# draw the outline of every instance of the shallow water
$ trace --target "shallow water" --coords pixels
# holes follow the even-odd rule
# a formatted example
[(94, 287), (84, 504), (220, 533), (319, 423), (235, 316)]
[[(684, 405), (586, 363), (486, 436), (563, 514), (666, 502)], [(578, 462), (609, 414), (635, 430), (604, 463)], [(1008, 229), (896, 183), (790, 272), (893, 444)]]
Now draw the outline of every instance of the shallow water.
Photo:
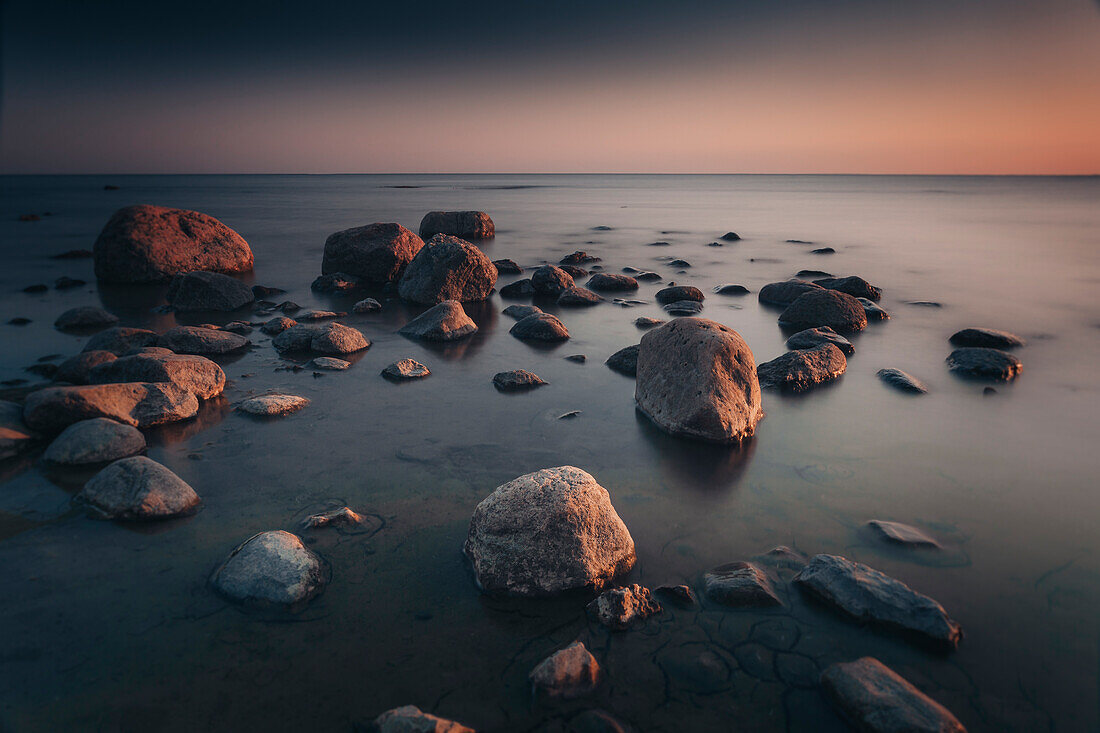
[[(564, 730), (575, 711), (602, 707), (643, 731), (844, 729), (812, 683), (817, 671), (832, 662), (873, 654), (950, 708), (972, 730), (1095, 730), (1098, 720), (1100, 550), (1095, 365), (1100, 358), (1100, 178), (1019, 178), (682, 176), (119, 176), (0, 178), (0, 322), (27, 316), (29, 326), (1, 325), (0, 380), (38, 379), (22, 370), (44, 355), (77, 353), (86, 339), (55, 332), (52, 319), (71, 306), (100, 303), (134, 326), (170, 328), (174, 316), (154, 313), (163, 289), (96, 288), (89, 260), (59, 261), (49, 255), (90, 245), (113, 210), (135, 202), (205, 210), (242, 233), (256, 253), (254, 282), (283, 288), (300, 305), (350, 311), (354, 298), (312, 294), (327, 234), (374, 221), (397, 221), (413, 229), (430, 209), (475, 208), (490, 212), (499, 232), (484, 251), (529, 267), (583, 248), (611, 273), (627, 266), (658, 271), (665, 283), (642, 283), (637, 307), (555, 308), (573, 336), (564, 345), (536, 348), (510, 337), (500, 296), (468, 309), (482, 331), (447, 349), (411, 341), (395, 332), (417, 309), (386, 299), (382, 313), (345, 317), (374, 343), (346, 373), (291, 372), (258, 330), (251, 352), (221, 361), (232, 384), (191, 423), (151, 431), (149, 454), (188, 481), (204, 499), (204, 511), (186, 520), (139, 528), (87, 519), (69, 505), (88, 473), (47, 471), (34, 456), (0, 465), (0, 574), (8, 598), (0, 609), (0, 727), (22, 730), (340, 729), (409, 703), (488, 731)], [(699, 584), (704, 570), (785, 544), (807, 553), (841, 553), (879, 568), (940, 601), (966, 631), (958, 651), (945, 655), (846, 621), (781, 582), (784, 609), (768, 612), (670, 608), (637, 631), (611, 634), (584, 619), (582, 598), (529, 603), (479, 595), (460, 553), (471, 511), (494, 487), (522, 473), (563, 463), (585, 468), (606, 487), (637, 544), (638, 563), (627, 582)], [(767, 392), (757, 436), (740, 450), (694, 444), (662, 435), (633, 410), (633, 381), (602, 365), (610, 353), (638, 341), (637, 316), (663, 316), (652, 295), (671, 279), (708, 293), (703, 315), (739, 330), (761, 362), (785, 351), (775, 311), (756, 302), (757, 289), (805, 268), (862, 276), (882, 287), (890, 321), (869, 324), (838, 383), (797, 397)], [(233, 547), (259, 530), (296, 528), (308, 513), (341, 504), (382, 518), (376, 534), (310, 533), (334, 573), (327, 591), (291, 622), (258, 618), (225, 604), (205, 585), (209, 573)], [(965, 326), (1002, 328), (1026, 337), (1023, 376), (992, 394), (947, 372), (948, 335)], [(539, 659), (581, 637), (608, 670), (608, 683), (590, 700), (558, 706), (532, 702), (525, 677)], [(233, 402), (270, 389), (304, 395), (314, 403), (284, 420), (258, 422), (232, 411)], [(874, 517), (914, 524), (945, 543), (941, 552), (905, 552), (881, 544), (863, 528)], [(489, 383), (495, 371), (533, 370), (551, 385), (524, 394), (500, 394)], [(883, 366), (904, 369), (928, 383), (930, 394), (916, 398), (885, 387), (874, 375)], [(424, 361), (434, 375), (412, 384), (390, 384), (378, 372), (403, 356)], [(87, 287), (28, 295), (21, 288), (65, 275), (86, 279)], [(745, 298), (710, 295), (721, 283), (741, 283), (754, 292)], [(836, 248), (834, 255), (814, 255), (788, 238)], [(731, 228), (744, 239), (718, 248), (705, 246)], [(693, 264), (682, 273), (663, 263), (676, 256)], [(46, 211), (41, 222), (17, 222), (18, 214)], [(562, 357), (586, 353), (585, 365)]]

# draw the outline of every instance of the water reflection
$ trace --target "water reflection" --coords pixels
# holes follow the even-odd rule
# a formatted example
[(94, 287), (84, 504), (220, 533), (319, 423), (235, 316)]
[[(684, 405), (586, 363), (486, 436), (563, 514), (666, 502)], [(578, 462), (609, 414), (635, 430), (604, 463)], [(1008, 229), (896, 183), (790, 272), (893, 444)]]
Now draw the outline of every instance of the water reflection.
[(738, 445), (729, 446), (685, 439), (673, 436), (661, 430), (640, 411), (635, 409), (635, 419), (639, 434), (650, 446), (652, 455), (656, 456), (662, 477), (666, 485), (673, 489), (714, 494), (732, 490), (745, 472), (755, 451), (755, 438)]

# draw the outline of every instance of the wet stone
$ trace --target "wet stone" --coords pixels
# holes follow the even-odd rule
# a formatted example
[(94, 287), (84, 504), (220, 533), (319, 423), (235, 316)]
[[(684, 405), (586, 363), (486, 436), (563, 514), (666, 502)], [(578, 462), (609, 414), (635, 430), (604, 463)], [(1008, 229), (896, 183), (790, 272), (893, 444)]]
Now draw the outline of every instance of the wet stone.
[(499, 260), (494, 260), (493, 264), (497, 269), (499, 274), (522, 274), (523, 270), (514, 260), (508, 259), (501, 259)]
[(520, 298), (529, 297), (535, 294), (535, 290), (530, 279), (526, 278), (517, 281), (505, 286), (501, 287), (499, 292), (502, 298)]
[(715, 568), (704, 575), (704, 591), (707, 597), (718, 603), (733, 607), (767, 607), (780, 606), (781, 602), (764, 572), (754, 564), (745, 562), (735, 562)]
[(284, 531), (268, 531), (255, 535), (236, 548), (214, 572), (211, 578), (213, 587), (231, 600), (250, 605), (299, 608), (321, 592), (328, 581), (326, 569), (319, 557), (305, 546), (297, 536)]
[(381, 310), (382, 306), (380, 302), (373, 298), (366, 298), (357, 302), (353, 306), (353, 313), (362, 314), (376, 312)]
[(684, 608), (694, 608), (698, 606), (698, 601), (694, 592), (688, 585), (664, 585), (656, 588), (654, 592), (674, 605)]
[(551, 314), (545, 313), (541, 313), (528, 316), (518, 321), (509, 331), (514, 336), (522, 340), (545, 341), (551, 342), (569, 340), (569, 332), (561, 321)]
[(601, 594), (587, 606), (588, 613), (604, 626), (614, 630), (625, 630), (662, 611), (661, 606), (653, 597), (649, 589), (637, 584), (609, 589)]
[(492, 379), (493, 384), (499, 391), (507, 392), (523, 391), (548, 384), (534, 373), (521, 369), (511, 371), (496, 373)]
[(600, 666), (582, 642), (577, 641), (553, 654), (538, 664), (529, 674), (529, 679), (536, 694), (542, 694), (553, 699), (572, 699), (591, 694), (598, 687), (602, 674)]
[(874, 302), (866, 298), (859, 297), (857, 300), (863, 308), (868, 321), (883, 320), (890, 320), (890, 314)]
[(639, 328), (644, 329), (649, 329), (661, 325), (666, 322), (665, 320), (648, 317), (639, 317), (634, 320), (634, 325)]
[(671, 315), (676, 316), (691, 316), (696, 315), (702, 311), (702, 305), (699, 301), (685, 300), (669, 303), (663, 306), (664, 310)]
[(982, 347), (996, 349), (1006, 349), (1019, 347), (1025, 345), (1025, 340), (1009, 332), (1000, 330), (981, 328), (966, 328), (954, 333), (949, 340), (953, 345), (964, 347)]
[(927, 393), (928, 389), (919, 379), (903, 371), (892, 368), (880, 369), (877, 373), (878, 378), (887, 384), (901, 391), (916, 394), (922, 394)]
[(887, 541), (897, 544), (914, 547), (927, 547), (936, 548), (940, 546), (938, 542), (920, 529), (901, 523), (883, 520), (870, 520), (867, 524), (877, 535)]
[(874, 301), (881, 300), (882, 290), (856, 275), (842, 278), (824, 278), (814, 281), (815, 284), (827, 289), (842, 292), (857, 298), (864, 298)]
[(146, 441), (141, 432), (132, 426), (123, 424), (107, 418), (94, 418), (72, 424), (59, 434), (46, 450), (43, 457), (49, 462), (66, 465), (86, 465), (113, 461), (143, 452), (146, 447)]
[(382, 375), (389, 379), (397, 381), (415, 380), (429, 376), (431, 373), (428, 367), (413, 359), (409, 358), (405, 358), (389, 365), (382, 370)]
[(714, 292), (719, 295), (736, 296), (749, 294), (750, 292), (745, 286), (737, 284), (725, 284), (714, 287)]
[(603, 299), (600, 295), (588, 289), (578, 286), (572, 286), (563, 291), (559, 296), (556, 302), (561, 306), (590, 306), (599, 304)]
[(635, 343), (635, 345), (624, 347), (610, 356), (605, 362), (610, 369), (625, 375), (633, 377), (636, 376), (637, 370), (638, 356), (640, 345)]
[(91, 513), (104, 519), (139, 520), (156, 520), (187, 514), (195, 510), (201, 502), (192, 488), (169, 469), (143, 455), (116, 460), (94, 476), (75, 499), (88, 508)]
[(670, 286), (658, 291), (655, 296), (659, 304), (665, 305), (682, 301), (691, 301), (702, 302), (705, 298), (704, 294), (697, 288), (690, 286)]
[(261, 328), (262, 332), (269, 335), (275, 336), (298, 324), (295, 320), (283, 316), (270, 319)]
[(534, 271), (531, 278), (531, 285), (536, 293), (544, 295), (559, 295), (575, 284), (572, 276), (562, 269), (551, 265), (544, 265)]
[(532, 305), (511, 305), (503, 309), (502, 313), (518, 321), (530, 315), (536, 315), (543, 312), (540, 308)]
[(351, 363), (344, 360), (332, 357), (317, 357), (311, 360), (311, 365), (315, 368), (336, 371), (341, 371), (350, 368)]
[(606, 292), (632, 291), (640, 288), (637, 280), (626, 275), (621, 275), (605, 273), (600, 273), (592, 276), (586, 284), (589, 289), (597, 291)]
[(465, 726), (455, 721), (442, 718), (423, 712), (415, 706), (407, 705), (384, 712), (374, 720), (370, 729), (378, 733), (475, 733), (474, 729)]
[(308, 405), (310, 401), (306, 398), (294, 395), (277, 394), (273, 395), (265, 395), (248, 399), (241, 403), (238, 408), (242, 411), (256, 416), (269, 417), (286, 415), (299, 410)]
[(793, 350), (806, 350), (815, 348), (823, 343), (831, 343), (841, 350), (845, 355), (852, 355), (855, 351), (854, 345), (846, 338), (840, 335), (827, 325), (822, 327), (807, 329), (794, 334), (787, 339), (786, 346)]
[(975, 347), (966, 347), (954, 350), (946, 359), (949, 368), (952, 372), (969, 378), (1008, 382), (1016, 378), (1022, 371), (1022, 363), (1014, 356), (1006, 352), (991, 348)]
[(55, 321), (54, 326), (58, 329), (64, 331), (82, 331), (109, 327), (118, 323), (119, 318), (99, 307), (91, 306), (82, 306), (65, 311)]
[(433, 341), (449, 342), (458, 340), (478, 332), (478, 326), (466, 313), (461, 303), (455, 300), (446, 300), (435, 305), (425, 311), (402, 327), (399, 332), (403, 335)]
[(777, 388), (794, 392), (803, 392), (823, 383), (837, 379), (846, 372), (847, 362), (843, 353), (833, 343), (824, 343), (812, 349), (791, 351), (773, 360), (760, 364), (756, 369), (762, 387)]
[(838, 710), (860, 730), (870, 733), (965, 733), (965, 728), (949, 711), (878, 660), (871, 657), (865, 657), (853, 662), (834, 664), (825, 670), (820, 681), (825, 694)]

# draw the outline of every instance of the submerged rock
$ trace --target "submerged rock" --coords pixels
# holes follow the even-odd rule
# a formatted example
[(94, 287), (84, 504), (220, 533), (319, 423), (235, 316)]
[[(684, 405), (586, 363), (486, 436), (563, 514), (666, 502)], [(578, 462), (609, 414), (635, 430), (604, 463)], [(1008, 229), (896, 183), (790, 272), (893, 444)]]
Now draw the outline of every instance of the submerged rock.
[(823, 343), (813, 349), (790, 351), (775, 359), (761, 364), (756, 368), (761, 385), (766, 388), (776, 388), (799, 392), (803, 392), (823, 383), (837, 379), (845, 372), (847, 364), (844, 354), (833, 343)]
[(384, 712), (373, 721), (373, 730), (377, 733), (475, 733), (474, 729), (465, 726), (455, 721), (442, 718), (422, 712), (417, 706), (407, 705)]
[(737, 332), (717, 322), (696, 318), (679, 318), (642, 336), (638, 355), (636, 397), (638, 409), (660, 428), (674, 435), (712, 442), (737, 443), (752, 436), (757, 423), (763, 416), (760, 387), (751, 350)]
[(236, 273), (251, 271), (253, 267), (253, 255), (246, 241), (237, 233), (213, 217), (198, 212), (147, 205), (137, 205), (118, 210), (107, 223), (94, 244), (94, 265), (97, 278), (110, 282), (135, 283), (164, 281), (179, 273), (197, 271)]
[(316, 357), (309, 362), (315, 368), (332, 371), (341, 371), (349, 369), (352, 366), (350, 362), (340, 359), (332, 357)]
[(88, 371), (89, 384), (146, 383), (170, 383), (193, 394), (200, 399), (206, 400), (221, 394), (225, 386), (226, 377), (220, 365), (202, 356), (176, 354), (134, 354), (103, 363)]
[(720, 237), (721, 240), (728, 241), (739, 241), (741, 238), (737, 233), (730, 231)]
[(953, 714), (875, 658), (864, 657), (853, 662), (833, 664), (822, 673), (820, 681), (825, 694), (847, 720), (860, 730), (870, 733), (966, 733), (966, 729)]
[(345, 505), (340, 508), (307, 517), (302, 523), (302, 528), (311, 529), (328, 527), (343, 528), (356, 528), (366, 523), (364, 517)]
[(637, 371), (638, 355), (640, 345), (636, 344), (631, 346), (625, 347), (611, 355), (605, 362), (609, 368), (615, 371), (632, 377), (636, 376)]
[(702, 302), (705, 298), (704, 294), (697, 288), (690, 286), (670, 286), (658, 291), (655, 296), (658, 303), (664, 305), (682, 301), (691, 301)]
[(600, 261), (599, 257), (593, 256), (583, 251), (578, 250), (562, 258), (559, 263), (563, 265), (577, 265)]
[(300, 396), (283, 394), (274, 394), (255, 397), (245, 400), (237, 408), (252, 415), (267, 417), (286, 415), (302, 409), (310, 403), (308, 399)]
[(648, 317), (638, 317), (633, 322), (638, 328), (647, 329), (655, 327), (666, 323), (665, 320)]
[(85, 352), (94, 351), (108, 351), (119, 356), (138, 348), (155, 345), (159, 335), (150, 330), (122, 327), (112, 327), (98, 333), (89, 340), (81, 350)]
[(897, 544), (919, 547), (940, 547), (939, 543), (923, 531), (914, 527), (900, 523), (882, 520), (871, 520), (866, 524), (884, 539)]
[(1014, 356), (1006, 352), (991, 348), (973, 347), (965, 347), (954, 350), (946, 359), (948, 366), (951, 371), (966, 377), (999, 381), (1012, 381), (1022, 372), (1022, 363)]
[(320, 558), (305, 546), (297, 536), (285, 531), (277, 530), (256, 534), (234, 550), (229, 556), (212, 574), (211, 583), (216, 590), (233, 601), (252, 605), (294, 608), (300, 607), (322, 592), (327, 582), (327, 571)]
[(421, 221), (419, 228), (419, 234), (422, 239), (426, 240), (440, 234), (469, 239), (480, 239), (491, 238), (495, 236), (495, 224), (487, 213), (479, 211), (431, 211), (426, 214)]
[(586, 284), (589, 289), (597, 291), (612, 292), (631, 291), (639, 289), (638, 281), (630, 276), (604, 273), (600, 273), (592, 276)]
[(674, 604), (683, 608), (693, 608), (698, 606), (698, 601), (694, 592), (688, 585), (666, 585), (655, 588), (655, 592), (668, 600)]
[(784, 306), (788, 306), (806, 292), (823, 289), (818, 285), (796, 279), (791, 279), (786, 281), (766, 284), (759, 292), (758, 299), (761, 303)]
[(528, 316), (538, 314), (544, 312), (539, 308), (532, 305), (511, 305), (503, 309), (502, 313), (509, 316), (518, 321)]
[(58, 329), (64, 331), (84, 331), (109, 327), (118, 323), (118, 317), (101, 308), (93, 306), (82, 306), (67, 310), (56, 319), (54, 325)]
[(744, 562), (733, 562), (710, 570), (704, 576), (704, 590), (708, 598), (724, 605), (735, 607), (770, 607), (782, 605), (776, 594), (769, 579), (755, 564)]
[(877, 373), (878, 378), (887, 384), (905, 392), (920, 394), (928, 393), (927, 387), (917, 378), (901, 370), (890, 368), (879, 369)]
[(436, 234), (424, 246), (409, 264), (400, 280), (398, 291), (402, 299), (423, 304), (434, 304), (449, 300), (464, 302), (485, 300), (489, 296), (495, 285), (498, 275), (496, 268), (488, 258), (473, 244), (453, 236)]
[(612, 505), (608, 492), (590, 474), (571, 466), (561, 466), (523, 475), (499, 487), (478, 505), (472, 517), (464, 550), (473, 567), (479, 586), (484, 592), (523, 596), (547, 596), (578, 589), (601, 591), (617, 576), (628, 571), (635, 562), (634, 541)]
[(402, 327), (399, 332), (403, 335), (427, 340), (448, 342), (463, 338), (478, 332), (478, 326), (465, 312), (460, 302), (453, 300), (446, 300), (425, 311)]
[(1018, 347), (1025, 345), (1025, 340), (1009, 332), (983, 328), (966, 328), (954, 333), (949, 340), (953, 345), (964, 347), (981, 347), (997, 349), (1006, 349)]
[(637, 584), (628, 586), (608, 589), (587, 605), (588, 613), (603, 625), (614, 630), (625, 630), (662, 610), (660, 604), (653, 598), (649, 589)]
[(228, 353), (248, 346), (251, 342), (243, 336), (227, 330), (217, 330), (195, 326), (177, 326), (160, 335), (156, 345), (180, 354), (205, 355), (218, 355)]
[(112, 361), (118, 358), (113, 352), (100, 350), (82, 352), (62, 362), (54, 376), (56, 382), (66, 382), (77, 385), (88, 384), (90, 370), (102, 363)]
[(857, 620), (875, 623), (922, 635), (935, 642), (955, 648), (962, 636), (962, 629), (935, 600), (914, 591), (901, 582), (865, 565), (838, 556), (822, 554), (815, 556), (793, 581), (825, 602)]
[(322, 269), (322, 274), (347, 273), (367, 282), (381, 284), (397, 281), (424, 244), (420, 237), (397, 223), (374, 223), (369, 225), (346, 229), (330, 235), (325, 242)]
[(126, 424), (144, 428), (191, 418), (197, 413), (199, 405), (195, 394), (170, 383), (134, 383), (55, 387), (42, 389), (28, 396), (24, 406), (24, 420), (30, 428), (46, 433), (57, 433), (75, 422), (100, 417), (107, 417)]
[(530, 672), (529, 677), (536, 695), (540, 693), (552, 699), (571, 699), (590, 694), (598, 687), (602, 676), (602, 669), (581, 641), (576, 641), (566, 647), (556, 652), (541, 662)]
[(737, 284), (724, 284), (714, 288), (715, 294), (737, 296), (749, 294), (750, 292), (745, 286)]
[(369, 348), (371, 344), (358, 330), (331, 321), (322, 325), (311, 325), (301, 324), (293, 326), (273, 338), (273, 344), (279, 352), (305, 352), (310, 351), (318, 353), (339, 355), (352, 353)]
[(881, 300), (882, 290), (857, 276), (848, 276), (850, 277), (838, 278), (832, 277), (815, 280), (814, 283), (826, 289), (837, 291), (859, 298), (864, 298), (874, 301)]
[(510, 333), (517, 338), (524, 340), (547, 341), (552, 342), (569, 340), (569, 332), (558, 318), (548, 313), (539, 313), (525, 317), (512, 326)]
[(525, 278), (504, 286), (500, 290), (500, 296), (506, 298), (517, 298), (530, 297), (536, 293), (530, 278)]
[(251, 289), (240, 280), (220, 273), (204, 271), (197, 271), (176, 275), (171, 281), (166, 296), (169, 304), (178, 312), (199, 311), (232, 311), (254, 302), (255, 297)]
[[(320, 275), (311, 284), (311, 290), (324, 293), (347, 293), (361, 288), (362, 284), (359, 278), (348, 273), (338, 272)], [(293, 309), (297, 311), (297, 306)], [(287, 312), (285, 308), (283, 312)]]
[(853, 296), (834, 290), (819, 289), (809, 291), (801, 295), (783, 311), (779, 318), (780, 326), (801, 330), (826, 326), (839, 333), (845, 333), (863, 330), (867, 325), (867, 316), (861, 304)]
[(426, 377), (431, 374), (429, 368), (417, 361), (410, 358), (405, 358), (389, 365), (382, 370), (382, 376), (397, 381), (412, 380)]
[(563, 291), (557, 299), (558, 306), (589, 306), (596, 305), (604, 299), (596, 293), (579, 286), (572, 286)]
[(681, 301), (676, 301), (665, 305), (663, 310), (674, 316), (694, 316), (701, 312), (703, 306), (700, 302), (692, 300), (685, 300)]
[(93, 513), (105, 519), (144, 520), (164, 519), (190, 513), (198, 507), (201, 500), (191, 487), (166, 467), (144, 456), (136, 456), (118, 460), (106, 467), (87, 482), (76, 498)]
[(787, 339), (786, 346), (793, 350), (804, 350), (816, 348), (824, 343), (830, 343), (837, 347), (846, 355), (852, 355), (855, 350), (854, 345), (846, 338), (838, 334), (831, 327), (826, 326), (818, 328), (812, 328), (797, 332)]
[(505, 372), (501, 372), (494, 375), (492, 382), (497, 389), (504, 392), (511, 392), (525, 390), (541, 386), (548, 384), (534, 373), (521, 369)]
[(142, 433), (132, 426), (123, 424), (107, 418), (94, 418), (72, 424), (59, 434), (45, 451), (44, 458), (53, 463), (68, 465), (81, 465), (103, 463), (138, 454), (145, 450), (146, 442)]
[(545, 265), (538, 268), (532, 273), (531, 282), (534, 292), (543, 295), (558, 295), (575, 285), (574, 278), (561, 268), (551, 265)]
[[(579, 266), (566, 264), (560, 265), (560, 269), (575, 279), (574, 281), (589, 274), (589, 271)], [(592, 269), (598, 268), (598, 265)]]
[(514, 260), (505, 258), (507, 259), (494, 260), (492, 264), (497, 268), (498, 274), (523, 274), (523, 269)]
[(863, 309), (869, 321), (880, 320), (889, 320), (890, 316), (888, 312), (869, 299), (861, 297), (856, 297)]

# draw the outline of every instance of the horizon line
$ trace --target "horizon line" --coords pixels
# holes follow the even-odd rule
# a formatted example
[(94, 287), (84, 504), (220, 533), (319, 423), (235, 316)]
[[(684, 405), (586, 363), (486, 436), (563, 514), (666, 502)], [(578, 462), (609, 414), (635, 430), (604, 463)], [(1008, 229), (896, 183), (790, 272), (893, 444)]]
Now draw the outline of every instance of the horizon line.
[(981, 177), (995, 178), (1010, 177), (1078, 177), (1083, 178), (1100, 177), (1100, 171), (1091, 173), (900, 173), (868, 172), (764, 173), (733, 172), (727, 173), (648, 172), (500, 172), (439, 171), (435, 172), (188, 172), (154, 173), (121, 172), (105, 173), (14, 173), (0, 172), (0, 177), (60, 176), (79, 177), (142, 176), (491, 176), (713, 176), (777, 176), (800, 177), (818, 176), (881, 177)]

